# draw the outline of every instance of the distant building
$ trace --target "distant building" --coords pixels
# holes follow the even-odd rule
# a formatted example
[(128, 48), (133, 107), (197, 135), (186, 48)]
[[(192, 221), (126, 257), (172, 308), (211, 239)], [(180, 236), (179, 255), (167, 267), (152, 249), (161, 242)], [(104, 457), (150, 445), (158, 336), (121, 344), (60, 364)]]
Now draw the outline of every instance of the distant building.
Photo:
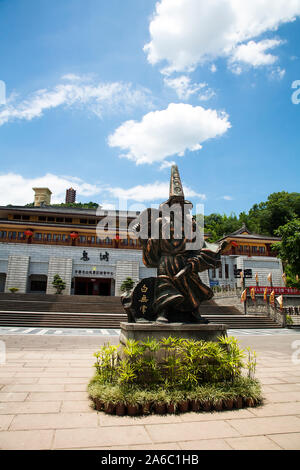
[(284, 286), (282, 278), (283, 270), (281, 261), (271, 248), (272, 244), (281, 240), (280, 238), (251, 233), (244, 223), (240, 229), (230, 234), (224, 236), (219, 242), (227, 241), (227, 246), (223, 249), (221, 258), (222, 266), (218, 269), (209, 269), (210, 285), (229, 286), (233, 287), (237, 284), (240, 287), (240, 279), (234, 276), (234, 270), (239, 269), (243, 270), (248, 269), (252, 269), (252, 277), (245, 280), (247, 286), (256, 285), (255, 274), (257, 273), (260, 286), (268, 286), (269, 283), (267, 279), (270, 272), (272, 273), (273, 282), (274, 286)]
[(47, 188), (33, 188), (34, 194), (35, 192), (34, 201), (34, 206), (36, 207), (45, 206), (49, 206), (51, 203), (51, 196), (52, 192)]
[(68, 203), (74, 203), (76, 200), (76, 190), (72, 189), (74, 188), (70, 188), (66, 190), (66, 195), (65, 202)]

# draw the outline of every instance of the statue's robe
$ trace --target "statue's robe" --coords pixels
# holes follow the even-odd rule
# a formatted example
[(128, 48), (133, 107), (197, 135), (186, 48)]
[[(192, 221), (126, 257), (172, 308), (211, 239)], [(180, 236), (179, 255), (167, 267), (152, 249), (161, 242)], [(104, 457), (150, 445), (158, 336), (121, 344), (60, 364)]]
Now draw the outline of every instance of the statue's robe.
[[(143, 242), (143, 262), (148, 267), (155, 267), (158, 271), (154, 307), (158, 315), (162, 312), (190, 312), (197, 311), (201, 302), (208, 300), (213, 296), (212, 290), (201, 281), (198, 273), (211, 268), (215, 268), (221, 265), (220, 261), (219, 246), (211, 244), (205, 242), (201, 250), (186, 251), (186, 245), (189, 240), (185, 238), (178, 240), (172, 239), (150, 239)], [(175, 278), (178, 273), (190, 263), (189, 267), (181, 277)]]

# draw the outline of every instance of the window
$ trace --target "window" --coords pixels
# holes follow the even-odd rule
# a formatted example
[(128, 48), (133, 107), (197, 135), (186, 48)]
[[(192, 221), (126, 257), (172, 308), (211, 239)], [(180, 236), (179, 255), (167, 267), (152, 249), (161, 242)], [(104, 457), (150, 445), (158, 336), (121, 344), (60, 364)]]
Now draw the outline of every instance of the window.
[(63, 242), (67, 241), (67, 235), (63, 234), (61, 237)]
[(260, 247), (259, 248), (260, 253), (265, 253), (265, 247), (262, 246)]
[(18, 232), (18, 240), (20, 240), (24, 239), (24, 232)]
[(96, 220), (92, 219), (89, 219), (88, 222), (88, 224), (94, 224), (92, 225), (96, 224)]
[(80, 224), (87, 224), (87, 219), (80, 219)]
[(98, 237), (96, 237), (96, 243), (98, 244), (102, 244), (102, 240)]
[(26, 215), (23, 215), (22, 218), (22, 220), (30, 220), (30, 216)]
[(42, 240), (42, 234), (40, 233), (35, 233), (34, 235), (34, 239), (38, 240)]
[(257, 252), (257, 246), (252, 246), (252, 253), (256, 254)]
[(65, 222), (64, 221), (64, 218), (60, 217), (56, 217), (56, 222), (61, 223)]
[(80, 243), (85, 243), (86, 241), (86, 236), (79, 236), (79, 239)]
[(94, 244), (95, 244), (95, 238), (93, 235), (91, 238), (91, 243)]
[(53, 236), (49, 233), (45, 236), (47, 236), (47, 241), (51, 241), (52, 237)]
[(106, 245), (107, 244), (111, 244), (112, 242), (112, 241), (108, 236), (105, 240)]
[(225, 264), (225, 278), (228, 279), (229, 277), (229, 265), (227, 264)]
[(65, 223), (72, 223), (73, 221), (73, 219), (71, 218), (67, 218), (66, 216), (65, 221)]
[(61, 239), (60, 235), (56, 234), (53, 234), (53, 241), (57, 241), (55, 242), (60, 241), (60, 237)]
[(53, 217), (48, 217), (47, 220), (49, 222), (54, 222), (55, 220), (55, 218)]
[(21, 215), (15, 214), (13, 216), (14, 221), (15, 220), (20, 220), (21, 219)]
[(222, 267), (220, 267), (219, 270), (219, 277), (221, 280), (222, 276)]
[(38, 219), (40, 221), (46, 221), (47, 220), (46, 216), (39, 216)]

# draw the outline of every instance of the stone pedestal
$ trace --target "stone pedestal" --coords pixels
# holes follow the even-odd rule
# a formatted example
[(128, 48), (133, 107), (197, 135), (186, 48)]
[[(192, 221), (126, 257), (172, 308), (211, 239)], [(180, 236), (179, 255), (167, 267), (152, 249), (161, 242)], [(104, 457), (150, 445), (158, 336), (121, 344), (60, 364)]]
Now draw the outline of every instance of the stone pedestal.
[(171, 323), (166, 324), (152, 323), (128, 323), (122, 322), (120, 325), (121, 329), (120, 336), (120, 341), (121, 345), (125, 344), (126, 340), (131, 339), (137, 341), (144, 341), (150, 338), (158, 341), (169, 336), (182, 338), (190, 340), (204, 340), (217, 342), (219, 336), (227, 336), (227, 325), (223, 324), (193, 324)]

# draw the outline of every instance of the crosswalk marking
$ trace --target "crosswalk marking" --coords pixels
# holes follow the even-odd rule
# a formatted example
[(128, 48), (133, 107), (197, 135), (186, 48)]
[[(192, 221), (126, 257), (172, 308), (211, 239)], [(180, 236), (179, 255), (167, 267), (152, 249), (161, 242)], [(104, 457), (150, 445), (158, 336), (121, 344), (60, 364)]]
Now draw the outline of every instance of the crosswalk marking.
[(105, 329), (100, 329), (101, 333), (101, 334), (105, 335), (109, 335), (109, 332)]
[(64, 332), (59, 330), (57, 331), (55, 331), (54, 334), (61, 334)]
[(35, 330), (37, 328), (30, 328), (28, 329), (23, 331), (22, 333), (25, 334), (30, 333), (30, 332)]
[(36, 335), (45, 335), (43, 334), (47, 333), (48, 330), (46, 329), (44, 329), (36, 333)]
[(20, 329), (18, 328), (11, 328), (10, 331), (15, 332), (13, 331), (17, 331)]

